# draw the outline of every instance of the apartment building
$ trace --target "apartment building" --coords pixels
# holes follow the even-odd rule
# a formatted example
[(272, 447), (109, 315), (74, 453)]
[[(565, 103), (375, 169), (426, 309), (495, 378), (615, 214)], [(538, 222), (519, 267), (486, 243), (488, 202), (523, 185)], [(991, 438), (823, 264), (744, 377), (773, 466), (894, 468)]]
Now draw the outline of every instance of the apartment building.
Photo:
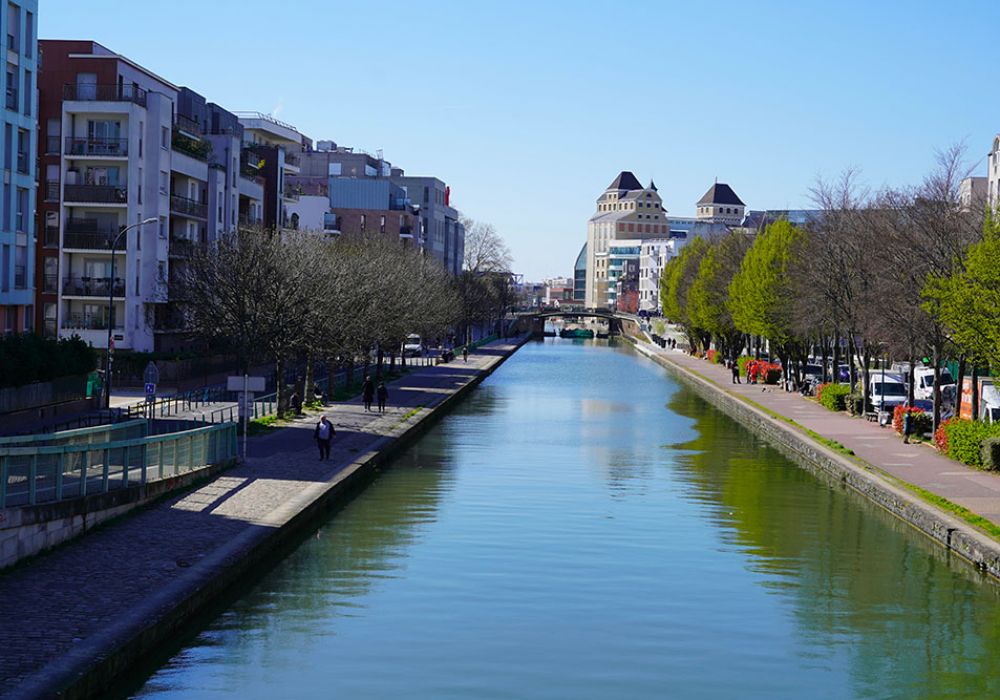
[(451, 191), (445, 182), (435, 177), (406, 176), (402, 169), (394, 168), (390, 171), (392, 181), (405, 189), (408, 197), (418, 207), (422, 234), (422, 243), (425, 253), (438, 261), (455, 276), (461, 273), (464, 257), (465, 230), (457, 210), (451, 206)]
[(654, 183), (644, 188), (630, 171), (622, 171), (597, 200), (597, 211), (588, 222), (585, 298), (586, 306), (592, 308), (602, 308), (613, 306), (617, 294), (615, 280), (620, 271), (613, 268), (613, 257), (608, 255), (610, 247), (620, 240), (640, 242), (647, 238), (661, 238), (669, 236), (670, 228), (662, 200)]
[(676, 256), (684, 241), (683, 239), (671, 237), (642, 240), (639, 261), (639, 287), (638, 308), (642, 311), (654, 312), (660, 309), (659, 285), (662, 272), (668, 261)]
[(65, 337), (76, 334), (97, 348), (107, 348), (112, 303), (114, 348), (141, 351), (171, 350), (183, 345), (184, 317), (176, 299), (178, 282), (193, 251), (240, 225), (242, 215), (259, 220), (264, 206), (264, 192), (256, 168), (249, 167), (242, 152), (243, 130), (238, 118), (189, 88), (180, 87), (94, 41), (40, 41), (43, 68), (39, 75), (39, 123), (44, 150), (39, 161), (45, 179), (37, 197), (37, 224), (45, 235), (39, 237), (37, 252), (43, 281), (37, 296), (36, 319), (46, 334)]
[(35, 237), (36, 229), (33, 213), (36, 195), (37, 105), (37, 1), (31, 0), (8, 1), (6, 13), (0, 15), (0, 35), (6, 35), (7, 59), (5, 78), (5, 107), (3, 111), (3, 134), (0, 149), (4, 170), (2, 197), (0, 201), (0, 332), (7, 333), (30, 331), (35, 326), (34, 296), (38, 270), (35, 257)]
[(263, 205), (259, 222), (266, 229), (290, 228), (287, 206), (298, 201), (297, 193), (287, 178), (301, 174), (300, 165), (303, 151), (311, 150), (312, 142), (295, 127), (268, 114), (244, 111), (235, 113), (243, 130), (242, 148), (247, 154), (245, 160), (248, 175), (254, 173), (262, 187)]

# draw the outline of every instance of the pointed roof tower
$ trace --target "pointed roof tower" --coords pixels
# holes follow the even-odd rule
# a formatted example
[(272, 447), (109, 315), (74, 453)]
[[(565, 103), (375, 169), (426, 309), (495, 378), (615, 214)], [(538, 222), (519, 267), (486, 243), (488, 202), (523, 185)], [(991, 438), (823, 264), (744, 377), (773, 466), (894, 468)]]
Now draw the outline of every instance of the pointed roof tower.
[(632, 172), (628, 171), (622, 171), (609, 186), (607, 190), (629, 191), (634, 190), (639, 190), (643, 189), (640, 183)]
[(655, 182), (651, 179), (649, 187), (646, 189), (649, 189), (653, 191), (658, 191), (657, 187), (655, 186)]
[(745, 205), (731, 188), (728, 184), (716, 182), (705, 194), (702, 198), (698, 200), (697, 205), (706, 205), (717, 204), (743, 206)]

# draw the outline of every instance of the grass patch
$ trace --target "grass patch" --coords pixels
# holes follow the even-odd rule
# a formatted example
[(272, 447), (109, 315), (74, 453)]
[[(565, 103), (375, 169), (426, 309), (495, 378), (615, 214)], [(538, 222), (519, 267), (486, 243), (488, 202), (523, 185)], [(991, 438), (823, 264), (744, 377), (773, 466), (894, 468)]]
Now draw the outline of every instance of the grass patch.
[(407, 412), (401, 417), (400, 422), (405, 422), (410, 418), (418, 414), (422, 410), (423, 406), (418, 407), (414, 408)]
[(943, 497), (926, 490), (920, 487), (898, 479), (894, 479), (899, 485), (913, 493), (930, 504), (955, 516), (984, 533), (995, 539), (1000, 541), (1000, 526), (980, 515)]
[(247, 433), (249, 437), (270, 433), (282, 427), (281, 421), (274, 415), (265, 416), (249, 421), (247, 428)]

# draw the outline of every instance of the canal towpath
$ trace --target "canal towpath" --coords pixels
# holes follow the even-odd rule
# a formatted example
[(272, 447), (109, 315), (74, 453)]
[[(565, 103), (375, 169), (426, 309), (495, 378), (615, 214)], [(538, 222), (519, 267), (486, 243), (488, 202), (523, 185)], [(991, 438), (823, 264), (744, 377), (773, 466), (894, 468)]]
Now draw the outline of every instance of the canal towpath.
[(0, 575), (0, 698), (50, 697), (69, 688), (68, 698), (97, 695), (131, 664), (155, 648), (214, 599), (310, 522), (341, 492), (383, 462), (437, 412), (487, 376), (528, 338), (521, 338), (484, 344), (463, 360), (422, 368), (388, 384), (387, 412), (365, 411), (359, 398), (324, 409), (337, 430), (329, 461), (320, 461), (313, 435), (318, 413), (293, 420), (289, 426), (250, 440), (249, 459), (194, 489), (156, 503)]
[(864, 462), (899, 480), (946, 499), (1000, 526), (1000, 474), (977, 470), (945, 457), (925, 443), (905, 444), (891, 427), (881, 427), (875, 423), (828, 410), (817, 402), (802, 396), (796, 392), (787, 392), (778, 387), (744, 383), (733, 385), (730, 370), (723, 365), (710, 363), (678, 349), (663, 349), (654, 344), (640, 341), (642, 353), (660, 358), (683, 370), (711, 383), (716, 390), (752, 403), (789, 420), (827, 440), (838, 442)]

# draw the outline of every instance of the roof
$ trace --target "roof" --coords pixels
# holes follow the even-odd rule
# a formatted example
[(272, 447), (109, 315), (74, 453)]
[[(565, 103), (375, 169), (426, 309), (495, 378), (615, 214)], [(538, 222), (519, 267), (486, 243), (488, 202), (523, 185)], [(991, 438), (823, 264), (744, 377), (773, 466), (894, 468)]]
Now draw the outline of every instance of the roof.
[(744, 202), (739, 198), (729, 185), (716, 182), (697, 203), (698, 205), (709, 204), (719, 204), (745, 206)]
[(587, 244), (585, 241), (576, 260), (574, 268), (575, 270), (579, 270), (586, 269), (587, 248)]
[(628, 171), (622, 171), (609, 186), (607, 190), (641, 190), (643, 187), (632, 172)]

